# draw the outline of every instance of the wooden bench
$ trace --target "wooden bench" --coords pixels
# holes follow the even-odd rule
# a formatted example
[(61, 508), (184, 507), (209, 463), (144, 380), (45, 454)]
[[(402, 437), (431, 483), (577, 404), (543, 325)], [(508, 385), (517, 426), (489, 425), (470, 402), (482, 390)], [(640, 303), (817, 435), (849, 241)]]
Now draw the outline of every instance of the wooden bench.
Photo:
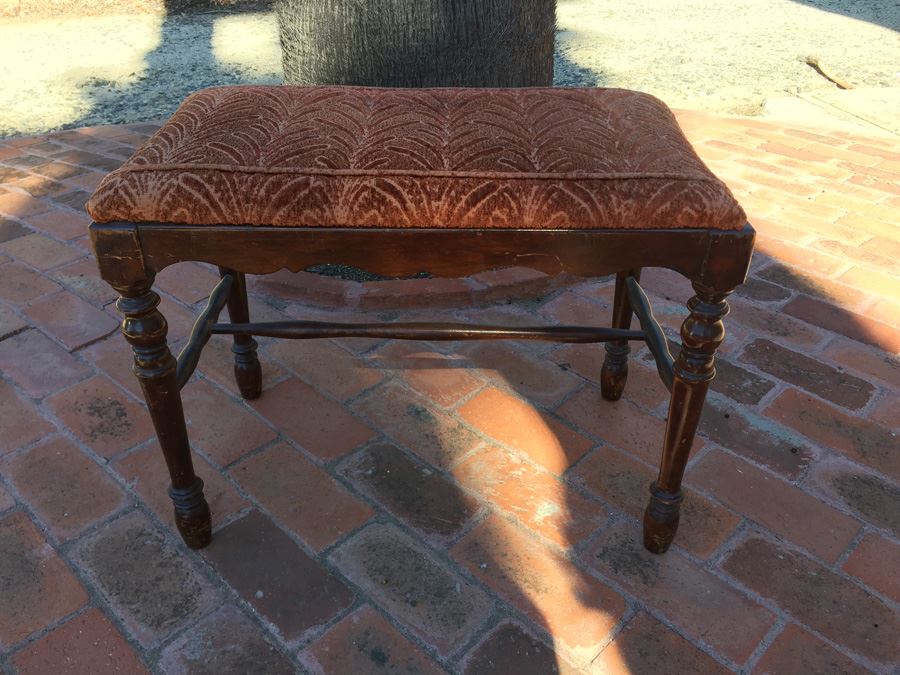
[[(680, 486), (721, 341), (728, 294), (746, 278), (755, 234), (730, 192), (699, 160), (665, 104), (646, 94), (615, 89), (382, 89), (343, 87), (238, 86), (207, 89), (188, 98), (170, 120), (120, 168), (105, 178), (89, 202), (92, 239), (102, 277), (118, 291), (124, 337), (133, 345), (135, 365), (171, 476), (177, 526), (189, 547), (204, 547), (211, 539), (210, 513), (193, 466), (179, 391), (195, 369), (201, 350), (213, 333), (234, 335), (234, 369), (241, 394), (248, 400), (261, 395), (261, 375), (253, 335), (286, 338), (363, 337), (428, 340), (523, 339), (607, 343), (601, 383), (603, 397), (616, 401), (625, 387), (629, 341), (646, 341), (671, 396), (659, 470), (644, 518), (644, 545), (657, 554), (668, 549), (678, 526)], [(505, 266), (529, 266), (545, 272), (595, 276), (617, 274), (611, 327), (505, 327), (429, 323), (336, 324), (302, 321), (251, 323), (244, 275), (301, 270), (320, 263), (341, 263), (388, 275), (410, 275), (424, 269), (441, 276), (462, 276)], [(167, 326), (152, 286), (156, 273), (181, 261), (202, 261), (218, 265), (222, 275), (180, 356), (174, 359), (166, 343)], [(687, 276), (696, 291), (681, 329), (682, 347), (674, 361), (638, 281), (643, 267), (666, 267)], [(231, 323), (218, 323), (218, 315), (226, 305)], [(631, 329), (632, 314), (638, 317), (640, 329)]]

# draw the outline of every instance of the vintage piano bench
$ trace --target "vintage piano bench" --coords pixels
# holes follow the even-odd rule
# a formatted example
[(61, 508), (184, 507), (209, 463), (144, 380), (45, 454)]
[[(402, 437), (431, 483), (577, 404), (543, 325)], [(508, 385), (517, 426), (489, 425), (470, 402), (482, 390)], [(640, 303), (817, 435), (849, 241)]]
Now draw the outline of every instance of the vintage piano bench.
[[(180, 394), (211, 334), (233, 334), (234, 372), (245, 399), (260, 397), (262, 379), (253, 335), (283, 338), (372, 337), (424, 340), (527, 339), (607, 344), (601, 383), (604, 398), (618, 400), (626, 383), (629, 341), (646, 341), (671, 398), (657, 481), (652, 484), (643, 523), (645, 547), (658, 554), (667, 550), (679, 525), (680, 486), (721, 341), (728, 294), (746, 278), (755, 234), (727, 187), (699, 160), (667, 106), (650, 95), (617, 89), (388, 89), (345, 87), (236, 86), (207, 89), (190, 96), (167, 122), (120, 168), (105, 177), (88, 203), (92, 240), (102, 278), (118, 291), (122, 326), (170, 474), (177, 527), (188, 546), (199, 549), (211, 541), (210, 512), (194, 470)], [(284, 268), (297, 271), (322, 263), (346, 264), (386, 275), (410, 275), (425, 269), (440, 276), (463, 276), (494, 268), (520, 266), (585, 276), (617, 274), (611, 327), (503, 327), (437, 323), (337, 324), (303, 321), (251, 323), (244, 274), (269, 274)], [(156, 273), (183, 260), (217, 264), (222, 275), (181, 354), (175, 359), (166, 344), (167, 324), (152, 286)], [(682, 347), (674, 360), (639, 282), (642, 267), (667, 267), (689, 278), (695, 292), (681, 330)], [(230, 323), (218, 323), (218, 315), (227, 304)], [(633, 313), (641, 330), (630, 328)]]

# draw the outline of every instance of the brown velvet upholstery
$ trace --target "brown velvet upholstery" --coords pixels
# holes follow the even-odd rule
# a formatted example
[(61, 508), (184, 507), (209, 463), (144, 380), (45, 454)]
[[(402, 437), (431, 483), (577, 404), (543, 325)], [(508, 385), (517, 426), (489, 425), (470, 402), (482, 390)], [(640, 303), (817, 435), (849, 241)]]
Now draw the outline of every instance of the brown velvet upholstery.
[(747, 218), (726, 187), (705, 167), (679, 129), (674, 116), (662, 102), (644, 93), (612, 89), (389, 89), (337, 87), (239, 86), (207, 89), (190, 96), (176, 113), (131, 159), (104, 179), (86, 206), (94, 221), (171, 222), (199, 225), (230, 224), (296, 226), (500, 228), (742, 228)]

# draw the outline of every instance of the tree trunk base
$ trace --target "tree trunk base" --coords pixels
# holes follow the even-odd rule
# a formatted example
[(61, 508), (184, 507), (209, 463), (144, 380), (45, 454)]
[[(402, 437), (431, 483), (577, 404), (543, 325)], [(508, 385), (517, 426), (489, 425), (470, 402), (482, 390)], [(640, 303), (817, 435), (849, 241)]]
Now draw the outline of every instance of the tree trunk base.
[(367, 0), (276, 0), (282, 49), (285, 84), (350, 85), (393, 87), (505, 87), (552, 86), (556, 0)]

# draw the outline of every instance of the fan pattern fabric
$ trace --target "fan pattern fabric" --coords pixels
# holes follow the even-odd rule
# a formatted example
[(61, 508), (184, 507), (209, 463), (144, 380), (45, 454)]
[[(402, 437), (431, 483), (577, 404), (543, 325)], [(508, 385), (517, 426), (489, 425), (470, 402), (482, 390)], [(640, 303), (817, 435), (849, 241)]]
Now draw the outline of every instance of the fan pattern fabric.
[(669, 109), (655, 97), (632, 91), (612, 89), (390, 89), (343, 87), (236, 86), (205, 89), (189, 97), (171, 119), (120, 168), (104, 178), (86, 207), (95, 221), (170, 222), (194, 225), (246, 225), (427, 228), (743, 228), (747, 218), (725, 185), (711, 173), (692, 149)]

